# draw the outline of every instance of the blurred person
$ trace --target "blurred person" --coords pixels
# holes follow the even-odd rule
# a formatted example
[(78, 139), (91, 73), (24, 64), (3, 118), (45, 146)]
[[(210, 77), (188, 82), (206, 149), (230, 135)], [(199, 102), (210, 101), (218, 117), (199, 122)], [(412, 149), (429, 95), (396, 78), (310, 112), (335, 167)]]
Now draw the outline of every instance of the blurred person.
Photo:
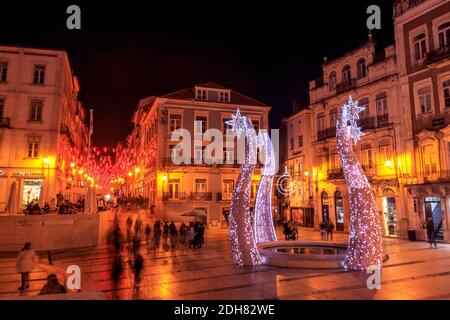
[(67, 293), (66, 288), (62, 285), (59, 282), (56, 275), (52, 273), (51, 275), (50, 273), (47, 279), (47, 282), (41, 290), (38, 295), (59, 294), (63, 294)]
[(17, 289), (21, 291), (29, 287), (29, 276), (30, 272), (34, 269), (35, 265), (35, 252), (31, 248), (31, 242), (26, 242), (23, 247), (18, 256), (16, 260), (16, 266), (17, 272), (21, 274), (21, 286)]

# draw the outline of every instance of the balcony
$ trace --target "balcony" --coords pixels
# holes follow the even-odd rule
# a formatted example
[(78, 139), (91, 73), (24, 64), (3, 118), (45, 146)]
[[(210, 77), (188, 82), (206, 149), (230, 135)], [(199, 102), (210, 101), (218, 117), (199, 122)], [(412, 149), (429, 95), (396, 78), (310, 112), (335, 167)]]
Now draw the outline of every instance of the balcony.
[(382, 115), (378, 115), (377, 118), (377, 127), (384, 127), (389, 125), (389, 114), (384, 114)]
[(336, 129), (335, 127), (331, 127), (326, 129), (318, 131), (318, 141), (322, 141), (330, 138), (334, 138), (336, 135)]
[(344, 179), (344, 175), (343, 170), (342, 168), (336, 168), (338, 169), (334, 169), (328, 170), (328, 180), (331, 180)]
[(424, 184), (435, 183), (449, 183), (450, 181), (450, 170), (440, 170), (442, 171), (430, 172), (423, 172), (419, 174), (418, 173), (419, 180), (423, 182)]
[(186, 201), (188, 198), (186, 194), (187, 193), (181, 192), (170, 193), (168, 192), (164, 192), (163, 195), (163, 201)]
[(337, 84), (336, 89), (336, 93), (339, 94), (347, 91), (352, 90), (356, 88), (356, 80), (355, 78), (349, 79), (351, 80), (340, 82), (342, 83)]
[(362, 131), (366, 130), (373, 129), (376, 127), (375, 122), (375, 117), (365, 117), (358, 120), (358, 125), (360, 126)]
[(212, 199), (212, 193), (210, 192), (191, 192), (189, 198), (189, 200), (194, 201), (211, 201)]
[(11, 128), (11, 123), (10, 118), (0, 118), (0, 128)]
[(393, 13), (394, 17), (397, 17), (401, 15), (405, 12), (412, 8), (417, 6), (426, 0), (397, 0), (394, 2), (393, 9)]
[(450, 45), (447, 45), (447, 46), (428, 52), (426, 60), (427, 60), (427, 64), (431, 64), (447, 58), (450, 58)]
[(232, 193), (226, 193), (218, 192), (217, 195), (217, 201), (231, 201), (232, 197)]

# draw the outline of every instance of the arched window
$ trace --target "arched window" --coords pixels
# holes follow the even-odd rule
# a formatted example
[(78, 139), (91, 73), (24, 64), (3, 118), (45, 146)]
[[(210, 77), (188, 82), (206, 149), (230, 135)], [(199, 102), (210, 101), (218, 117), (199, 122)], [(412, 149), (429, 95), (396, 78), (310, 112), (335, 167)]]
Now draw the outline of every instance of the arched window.
[(430, 143), (423, 146), (422, 149), (423, 172), (425, 178), (426, 176), (436, 175), (438, 171), (438, 156), (435, 144)]
[(450, 80), (447, 80), (443, 82), (443, 88), (444, 100), (444, 104), (445, 108), (450, 108)]
[(345, 83), (349, 83), (351, 79), (351, 67), (348, 65), (347, 65), (343, 67), (342, 72), (342, 82)]
[(336, 87), (336, 72), (334, 71), (332, 71), (329, 76), (329, 88), (330, 90), (334, 90)]
[(424, 33), (422, 33), (414, 38), (413, 44), (414, 48), (414, 60), (420, 60), (424, 58), (427, 51), (426, 48), (426, 38)]
[(439, 26), (438, 29), (439, 47), (442, 48), (449, 47), (450, 45), (450, 21)]
[(358, 60), (357, 65), (357, 79), (361, 79), (366, 77), (367, 74), (366, 69), (366, 62), (364, 58), (362, 58)]

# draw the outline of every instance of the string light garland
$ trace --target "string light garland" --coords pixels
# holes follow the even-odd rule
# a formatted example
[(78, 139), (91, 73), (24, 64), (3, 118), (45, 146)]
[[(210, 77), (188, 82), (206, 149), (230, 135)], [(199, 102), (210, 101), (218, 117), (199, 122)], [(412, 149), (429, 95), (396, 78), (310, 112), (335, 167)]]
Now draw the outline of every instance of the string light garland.
[(351, 96), (349, 96), (348, 104), (343, 105), (336, 124), (336, 140), (338, 153), (342, 164), (345, 179), (348, 187), (350, 207), (350, 230), (348, 246), (344, 262), (344, 269), (365, 270), (370, 266), (381, 267), (383, 258), (382, 237), (382, 230), (377, 212), (375, 196), (366, 176), (352, 148), (352, 138), (355, 143), (359, 141), (362, 134), (361, 130), (357, 125), (357, 119), (359, 119), (359, 113), (365, 109), (359, 106), (357, 101), (354, 102)]
[(264, 132), (260, 132), (258, 136), (258, 146), (264, 151), (264, 165), (262, 169), (262, 174), (256, 198), (254, 217), (254, 234), (256, 243), (269, 242), (277, 241), (275, 230), (273, 223), (272, 210), (272, 195), (273, 181), (275, 173), (275, 156), (272, 142), (268, 134)]
[(235, 263), (240, 266), (247, 265), (255, 266), (261, 264), (261, 258), (255, 243), (251, 222), (250, 211), (250, 191), (253, 173), (256, 164), (256, 160), (258, 139), (255, 131), (253, 128), (251, 120), (244, 116), (241, 116), (239, 109), (237, 109), (236, 115), (232, 115), (232, 120), (226, 122), (232, 129), (236, 131), (239, 137), (243, 132), (246, 146), (245, 153), (244, 162), (241, 167), (236, 186), (233, 193), (229, 218), (230, 226), (230, 235), (233, 259)]

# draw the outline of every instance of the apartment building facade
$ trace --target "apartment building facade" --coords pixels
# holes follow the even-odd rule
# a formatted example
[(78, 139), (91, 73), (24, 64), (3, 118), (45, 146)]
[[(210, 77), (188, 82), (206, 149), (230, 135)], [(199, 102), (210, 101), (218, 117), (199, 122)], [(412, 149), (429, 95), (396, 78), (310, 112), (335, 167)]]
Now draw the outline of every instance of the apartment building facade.
[(376, 197), (380, 215), (386, 235), (397, 235), (407, 232), (400, 227), (405, 210), (402, 206), (403, 188), (396, 174), (399, 169), (395, 165), (402, 144), (402, 115), (397, 107), (399, 101), (397, 81), (395, 49), (392, 45), (379, 52), (375, 51), (375, 43), (369, 35), (368, 43), (332, 61), (325, 60), (323, 66), (323, 77), (310, 83), (310, 106), (285, 120), (287, 124), (289, 157), (287, 163), (288, 171), (297, 183), (296, 191), (290, 195), (289, 217), (304, 226), (318, 228), (321, 222), (330, 219), (335, 225), (337, 231), (348, 231), (350, 217), (348, 195), (340, 160), (336, 148), (336, 120), (341, 106), (347, 102), (350, 95), (365, 108), (359, 123), (364, 133), (361, 141), (355, 146), (355, 150), (370, 181)]
[(8, 212), (13, 213), (18, 212), (30, 201), (46, 202), (50, 203), (58, 195), (69, 195), (71, 186), (77, 183), (69, 175), (69, 164), (66, 159), (67, 155), (75, 150), (83, 153), (87, 139), (87, 131), (84, 122), (85, 117), (84, 110), (77, 97), (80, 88), (77, 78), (73, 75), (67, 54), (63, 51), (4, 46), (0, 46), (0, 212), (5, 212), (9, 201), (13, 207), (9, 208)]
[[(211, 82), (158, 97), (151, 97), (141, 100), (133, 117), (134, 129), (127, 141), (128, 147), (134, 148), (137, 159), (136, 170), (129, 172), (127, 187), (131, 194), (144, 196), (149, 199), (150, 208), (157, 216), (166, 220), (180, 221), (182, 212), (195, 209), (204, 213), (208, 224), (215, 225), (224, 223), (230, 209), (232, 193), (239, 173), (237, 143), (235, 139), (229, 142), (223, 140), (223, 164), (208, 163), (205, 159), (206, 146), (211, 142), (204, 139), (199, 142), (194, 142), (195, 136), (200, 137), (209, 129), (216, 129), (225, 133), (228, 127), (225, 122), (231, 120), (231, 116), (239, 108), (241, 113), (251, 118), (256, 130), (260, 129), (268, 129), (268, 114), (271, 108), (264, 104), (224, 86)], [(172, 133), (178, 129), (186, 129), (191, 138), (190, 148), (191, 152), (190, 159), (182, 164), (174, 162), (172, 154), (181, 151), (176, 147), (180, 140), (172, 140)], [(260, 179), (259, 170), (256, 169), (250, 195), (253, 206), (256, 197), (257, 188)], [(186, 155), (182, 155), (183, 160), (187, 160)]]
[[(410, 226), (415, 229), (420, 230), (427, 217), (432, 217), (436, 230), (436, 239), (448, 242), (450, 238), (448, 219), (448, 213), (450, 209), (450, 78), (450, 1), (427, 0), (425, 1), (397, 1), (394, 5), (394, 23), (398, 62), (399, 85), (402, 102), (401, 108), (408, 117), (408, 127), (407, 150), (409, 158), (413, 159), (413, 165), (404, 180), (407, 181), (407, 209), (410, 214), (409, 219)], [(421, 236), (425, 238), (423, 230)]]
[(449, 138), (448, 133), (450, 97), (450, 49), (450, 1), (427, 0), (423, 1), (394, 1), (394, 11), (395, 45), (378, 52), (370, 35), (367, 43), (332, 61), (324, 60), (322, 78), (310, 82), (310, 106), (286, 119), (288, 158), (286, 164), (298, 190), (289, 196), (286, 217), (297, 221), (301, 225), (317, 228), (321, 221), (328, 219), (333, 221), (338, 231), (349, 231), (349, 209), (347, 191), (339, 158), (336, 151), (335, 124), (339, 109), (350, 96), (366, 109), (361, 113), (359, 123), (365, 135), (355, 146), (355, 150), (376, 195), (377, 205), (385, 236), (408, 237), (408, 230), (414, 230), (418, 239), (427, 239), (423, 226), (427, 216), (432, 216), (438, 239), (449, 242), (449, 234), (447, 213), (449, 209)]

